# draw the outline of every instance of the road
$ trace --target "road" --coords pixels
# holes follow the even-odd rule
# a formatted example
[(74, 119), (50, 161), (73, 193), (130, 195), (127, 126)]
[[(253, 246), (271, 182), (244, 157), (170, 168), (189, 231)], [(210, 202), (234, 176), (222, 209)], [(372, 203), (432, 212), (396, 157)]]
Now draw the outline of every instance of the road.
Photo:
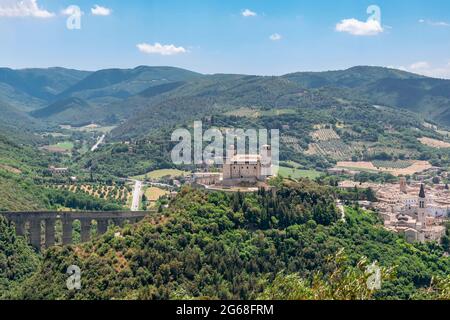
[(91, 152), (94, 152), (97, 148), (98, 150), (99, 145), (102, 144), (106, 136), (107, 135), (102, 135), (98, 140), (96, 144), (91, 148)]
[(141, 195), (142, 187), (142, 182), (136, 180), (135, 183), (133, 191), (133, 196), (132, 200), (131, 211), (139, 211)]

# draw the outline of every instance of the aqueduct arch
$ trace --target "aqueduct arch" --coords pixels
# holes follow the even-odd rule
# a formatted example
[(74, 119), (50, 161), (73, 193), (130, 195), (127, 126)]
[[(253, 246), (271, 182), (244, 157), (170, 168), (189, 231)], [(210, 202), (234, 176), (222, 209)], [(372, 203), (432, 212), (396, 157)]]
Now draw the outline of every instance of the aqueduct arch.
[(41, 224), (45, 223), (45, 239), (44, 244), (46, 248), (56, 245), (55, 236), (56, 231), (55, 229), (57, 221), (61, 221), (62, 227), (62, 245), (69, 245), (73, 243), (73, 222), (79, 219), (81, 226), (81, 242), (89, 242), (91, 235), (92, 220), (97, 222), (97, 236), (106, 233), (108, 227), (109, 221), (113, 221), (114, 225), (121, 226), (127, 221), (133, 224), (143, 219), (150, 212), (0, 212), (0, 215), (4, 216), (9, 221), (14, 223), (17, 235), (22, 236), (26, 236), (26, 224), (29, 224), (29, 241), (32, 246), (38, 249), (41, 248), (42, 241)]

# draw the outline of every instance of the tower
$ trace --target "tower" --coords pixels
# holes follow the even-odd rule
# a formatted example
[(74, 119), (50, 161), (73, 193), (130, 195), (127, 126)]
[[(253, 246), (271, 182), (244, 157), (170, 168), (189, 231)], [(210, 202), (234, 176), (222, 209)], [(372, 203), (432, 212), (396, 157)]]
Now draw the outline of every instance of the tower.
[(425, 229), (426, 227), (426, 199), (425, 188), (423, 184), (421, 184), (418, 201), (419, 202), (418, 211), (418, 220), (421, 224), (422, 229)]
[(407, 192), (407, 188), (406, 179), (405, 177), (401, 177), (400, 180), (400, 192), (406, 194)]
[(272, 150), (270, 145), (264, 145), (262, 146), (261, 147), (260, 153), (261, 165), (261, 177), (264, 178), (269, 177), (267, 176), (272, 176)]
[(236, 153), (234, 145), (235, 144), (231, 145), (230, 145), (227, 150), (226, 159), (223, 165), (223, 179), (231, 179), (232, 177), (232, 160)]

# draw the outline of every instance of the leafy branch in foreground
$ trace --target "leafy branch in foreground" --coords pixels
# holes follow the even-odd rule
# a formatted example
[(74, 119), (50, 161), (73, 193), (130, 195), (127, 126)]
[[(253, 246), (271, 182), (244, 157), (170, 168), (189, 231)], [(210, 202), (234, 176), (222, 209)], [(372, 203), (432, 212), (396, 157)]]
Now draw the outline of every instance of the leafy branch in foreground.
[[(279, 273), (274, 280), (258, 298), (262, 300), (368, 300), (373, 299), (376, 290), (375, 286), (370, 285), (371, 278), (374, 274), (368, 271), (371, 265), (366, 257), (362, 257), (358, 262), (356, 267), (349, 267), (347, 263), (347, 259), (342, 248), (334, 258), (335, 267), (331, 273), (326, 275), (320, 272), (316, 273), (311, 281), (303, 279), (297, 274), (287, 274)], [(380, 282), (394, 278), (394, 268), (379, 267)]]

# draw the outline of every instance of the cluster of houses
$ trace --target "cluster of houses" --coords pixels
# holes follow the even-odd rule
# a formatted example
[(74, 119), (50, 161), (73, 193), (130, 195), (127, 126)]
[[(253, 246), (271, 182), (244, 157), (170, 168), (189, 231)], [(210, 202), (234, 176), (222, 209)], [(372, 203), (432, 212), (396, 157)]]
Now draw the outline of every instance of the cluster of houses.
[(426, 186), (425, 184), (416, 182), (409, 184), (403, 176), (398, 184), (383, 184), (369, 183), (359, 184), (355, 182), (346, 181), (339, 184), (341, 188), (352, 188), (356, 186), (360, 188), (370, 188), (376, 192), (377, 202), (365, 204), (378, 212), (380, 217), (383, 219), (385, 228), (391, 231), (404, 235), (408, 242), (420, 242), (435, 241), (439, 242), (446, 232), (445, 223), (448, 220), (450, 212), (450, 192), (446, 185), (438, 185)]

